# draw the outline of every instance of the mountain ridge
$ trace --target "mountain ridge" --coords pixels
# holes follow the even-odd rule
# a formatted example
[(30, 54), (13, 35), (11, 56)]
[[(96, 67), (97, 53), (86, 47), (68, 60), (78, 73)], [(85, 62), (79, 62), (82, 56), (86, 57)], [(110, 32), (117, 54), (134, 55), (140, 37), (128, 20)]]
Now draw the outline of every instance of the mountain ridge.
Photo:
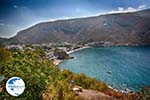
[(79, 18), (64, 20), (60, 20), (45, 22), (39, 23), (33, 26), (21, 31), (17, 33), (17, 35), (9, 39), (9, 42), (14, 43), (37, 43), (58, 42), (72, 42), (70, 43), (85, 42), (91, 41), (98, 42), (105, 41), (114, 43), (115, 44), (123, 44), (121, 45), (128, 44), (150, 44), (150, 9), (140, 11), (127, 13), (122, 13), (108, 14), (90, 17), (84, 18)]

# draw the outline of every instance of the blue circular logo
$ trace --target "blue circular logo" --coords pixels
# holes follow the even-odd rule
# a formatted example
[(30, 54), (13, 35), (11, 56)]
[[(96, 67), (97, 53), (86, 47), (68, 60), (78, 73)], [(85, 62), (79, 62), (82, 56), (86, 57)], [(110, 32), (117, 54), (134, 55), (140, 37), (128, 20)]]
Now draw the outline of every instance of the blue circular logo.
[(24, 92), (25, 88), (25, 84), (23, 80), (19, 77), (13, 77), (9, 79), (6, 84), (6, 89), (9, 94), (13, 96), (19, 96), (20, 95)]

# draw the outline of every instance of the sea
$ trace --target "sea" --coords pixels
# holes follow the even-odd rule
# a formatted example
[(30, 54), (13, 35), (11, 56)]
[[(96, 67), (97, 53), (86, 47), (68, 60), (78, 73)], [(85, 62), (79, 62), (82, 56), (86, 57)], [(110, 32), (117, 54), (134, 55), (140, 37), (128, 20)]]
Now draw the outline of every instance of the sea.
[(127, 46), (120, 46), (116, 47), (95, 47), (89, 48), (74, 52), (70, 54), (71, 56), (75, 57), (74, 59), (66, 60), (62, 62), (59, 66), (62, 68), (60, 69), (67, 69), (72, 71), (76, 73), (82, 73), (86, 74), (86, 75), (97, 79), (106, 83), (111, 87), (117, 90), (126, 91), (140, 91), (143, 87), (148, 86), (150, 86), (150, 46), (131, 46), (133, 47)]

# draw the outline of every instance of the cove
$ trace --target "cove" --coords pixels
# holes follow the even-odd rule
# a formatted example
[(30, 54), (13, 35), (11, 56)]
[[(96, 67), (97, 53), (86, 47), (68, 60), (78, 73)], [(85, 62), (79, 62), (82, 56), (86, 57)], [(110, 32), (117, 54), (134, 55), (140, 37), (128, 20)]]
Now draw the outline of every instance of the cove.
[(60, 65), (61, 68), (64, 69), (68, 69), (76, 73), (83, 73), (87, 75), (88, 76), (93, 77), (97, 79), (105, 82), (110, 86), (116, 89), (120, 90), (124, 90), (128, 89), (134, 91), (139, 91), (142, 87), (150, 85), (150, 76), (149, 78), (150, 70), (150, 46), (145, 46), (129, 47), (123, 46), (121, 47), (96, 47), (85, 49), (71, 53), (70, 55), (75, 57), (75, 59), (67, 60), (63, 61)]

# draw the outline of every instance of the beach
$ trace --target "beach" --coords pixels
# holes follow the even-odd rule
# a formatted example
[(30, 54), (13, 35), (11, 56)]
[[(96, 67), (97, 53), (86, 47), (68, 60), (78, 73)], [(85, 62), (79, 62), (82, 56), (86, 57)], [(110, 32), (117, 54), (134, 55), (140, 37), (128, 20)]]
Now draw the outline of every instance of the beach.
[(53, 61), (54, 66), (55, 65), (59, 65), (63, 60), (59, 60), (57, 59)]

